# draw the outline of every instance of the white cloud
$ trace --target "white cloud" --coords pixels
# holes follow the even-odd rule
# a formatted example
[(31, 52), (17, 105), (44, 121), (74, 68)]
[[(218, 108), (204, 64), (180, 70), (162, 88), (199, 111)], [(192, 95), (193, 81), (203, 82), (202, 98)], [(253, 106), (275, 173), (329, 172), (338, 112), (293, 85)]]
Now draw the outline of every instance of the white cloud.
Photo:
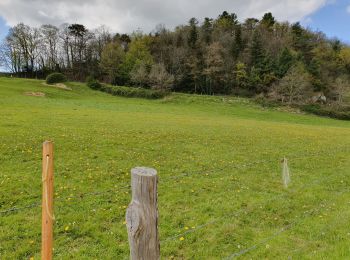
[(347, 10), (348, 13), (350, 13), (350, 5), (349, 5), (346, 10)]
[(129, 32), (140, 28), (147, 32), (152, 30), (159, 23), (165, 24), (167, 28), (171, 28), (177, 25), (187, 22), (192, 16), (202, 20), (205, 16), (215, 18), (223, 11), (234, 12), (238, 14), (240, 20), (250, 17), (255, 17), (260, 18), (265, 12), (272, 12), (275, 17), (281, 21), (287, 20), (294, 22), (302, 19), (313, 13), (328, 3), (332, 0), (246, 0), (176, 0), (73, 0), (0, 0), (0, 14), (5, 20), (7, 24), (12, 26), (20, 22), (35, 26), (47, 23), (58, 25), (65, 22), (72, 23), (81, 23), (85, 25), (89, 28), (95, 28), (103, 24), (111, 28), (115, 31), (124, 32)]
[(302, 20), (303, 24), (309, 25), (313, 23), (313, 19), (310, 17), (306, 17)]

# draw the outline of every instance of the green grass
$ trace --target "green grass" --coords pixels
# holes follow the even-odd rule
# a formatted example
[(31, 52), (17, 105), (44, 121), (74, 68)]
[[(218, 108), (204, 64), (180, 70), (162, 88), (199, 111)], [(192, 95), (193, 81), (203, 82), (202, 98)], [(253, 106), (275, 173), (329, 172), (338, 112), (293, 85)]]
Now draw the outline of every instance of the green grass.
[[(246, 99), (230, 97), (215, 97), (174, 94), (162, 100), (150, 100), (118, 97), (91, 90), (79, 83), (66, 83), (74, 90), (70, 91), (42, 85), (42, 81), (0, 78), (0, 212), (13, 207), (21, 207), (40, 201), (41, 189), (41, 144), (46, 139), (55, 141), (55, 259), (123, 259), (128, 256), (127, 232), (124, 223), (125, 209), (130, 200), (130, 170), (134, 166), (147, 166), (157, 168), (159, 175), (159, 224), (162, 259), (221, 259), (257, 244), (256, 248), (242, 255), (241, 259), (350, 259), (350, 194), (350, 122), (264, 109)], [(40, 259), (41, 207), (34, 207), (0, 215), (0, 259)], [(284, 189), (282, 185), (280, 159), (287, 156), (292, 174), (290, 188)], [(44, 92), (46, 97), (24, 96), (27, 91)], [(81, 193), (109, 191), (98, 195), (89, 195), (78, 198)], [(277, 235), (282, 227), (290, 227)]]

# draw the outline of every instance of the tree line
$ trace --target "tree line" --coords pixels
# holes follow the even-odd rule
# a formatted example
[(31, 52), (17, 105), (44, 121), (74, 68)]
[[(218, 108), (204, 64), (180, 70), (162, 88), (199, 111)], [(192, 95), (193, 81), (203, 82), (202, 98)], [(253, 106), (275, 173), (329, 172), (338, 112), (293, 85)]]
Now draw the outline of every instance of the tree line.
[(303, 102), (310, 99), (315, 93), (321, 93), (331, 100), (342, 102), (349, 88), (350, 62), (350, 47), (336, 39), (329, 39), (321, 32), (315, 32), (303, 27), (299, 23), (277, 22), (271, 13), (266, 13), (261, 19), (249, 18), (240, 23), (236, 14), (225, 11), (215, 19), (205, 18), (202, 22), (193, 17), (185, 24), (170, 30), (161, 25), (157, 26), (152, 33), (146, 34), (138, 31), (128, 34), (113, 33), (104, 26), (91, 30), (80, 24), (64, 24), (59, 27), (51, 25), (43, 25), (38, 28), (21, 23), (11, 28), (0, 49), (0, 61), (13, 73), (19, 76), (34, 77), (43, 77), (53, 71), (65, 73), (71, 80), (84, 80), (89, 76), (114, 85), (133, 86), (201, 94), (233, 94), (251, 96), (259, 94), (285, 102)]

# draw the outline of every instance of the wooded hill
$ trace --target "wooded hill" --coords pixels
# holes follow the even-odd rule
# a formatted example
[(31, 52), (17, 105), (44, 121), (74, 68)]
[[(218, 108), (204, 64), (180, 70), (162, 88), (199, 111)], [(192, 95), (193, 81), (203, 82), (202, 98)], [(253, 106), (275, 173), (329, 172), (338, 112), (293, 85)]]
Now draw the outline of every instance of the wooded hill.
[(307, 103), (317, 93), (315, 101), (332, 101), (342, 103), (349, 90), (350, 60), (350, 47), (335, 39), (329, 39), (321, 32), (315, 32), (302, 27), (299, 23), (277, 22), (271, 13), (267, 13), (260, 19), (250, 18), (240, 23), (236, 14), (225, 11), (215, 19), (206, 18), (201, 22), (192, 17), (187, 24), (179, 26), (170, 31), (160, 24), (150, 35), (137, 31), (131, 34), (113, 34), (104, 26), (91, 30), (80, 24), (64, 24), (58, 28), (52, 25), (43, 25), (39, 28), (19, 24), (11, 28), (7, 37), (1, 47), (1, 61), (10, 71), (18, 76), (35, 77), (44, 77), (49, 73), (55, 71), (63, 72), (72, 80), (84, 80), (89, 75), (104, 82), (121, 85), (160, 89), (202, 94), (235, 94), (247, 96), (262, 95), (278, 101), (293, 103)]

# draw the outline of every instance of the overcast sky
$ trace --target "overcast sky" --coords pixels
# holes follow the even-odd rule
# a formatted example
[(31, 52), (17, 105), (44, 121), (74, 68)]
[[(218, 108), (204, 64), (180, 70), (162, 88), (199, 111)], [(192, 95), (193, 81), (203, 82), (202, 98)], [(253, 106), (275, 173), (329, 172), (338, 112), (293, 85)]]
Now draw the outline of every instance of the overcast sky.
[[(157, 24), (163, 24), (168, 28), (187, 22), (192, 16), (202, 20), (205, 16), (215, 18), (224, 10), (237, 13), (241, 21), (248, 17), (260, 18), (265, 12), (271, 12), (280, 21), (287, 20), (291, 22), (302, 21), (304, 25), (308, 25), (315, 29), (321, 29), (325, 21), (336, 26), (338, 15), (334, 17), (327, 17), (327, 12), (324, 16), (316, 17), (319, 12), (326, 10), (331, 10), (336, 7), (337, 12), (344, 14), (348, 24), (350, 23), (350, 0), (171, 0), (55, 0), (0, 0), (0, 37), (7, 32), (8, 26), (12, 26), (20, 22), (35, 26), (47, 23), (58, 25), (65, 22), (70, 23), (82, 23), (91, 29), (103, 24), (108, 26), (113, 32), (131, 32), (139, 28), (146, 32), (153, 30)], [(330, 35), (337, 36), (343, 40), (347, 40), (344, 35)], [(347, 25), (343, 24), (344, 30)]]

